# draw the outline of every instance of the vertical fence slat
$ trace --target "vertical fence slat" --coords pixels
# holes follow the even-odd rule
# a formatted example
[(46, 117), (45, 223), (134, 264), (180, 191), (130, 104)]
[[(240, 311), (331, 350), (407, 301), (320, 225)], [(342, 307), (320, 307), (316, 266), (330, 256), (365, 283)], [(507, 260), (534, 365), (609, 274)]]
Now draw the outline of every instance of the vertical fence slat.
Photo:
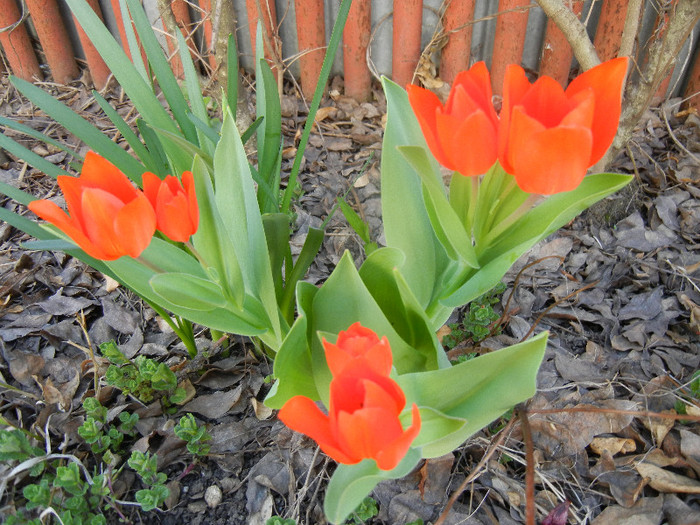
[[(10, 31), (4, 31), (0, 33), (0, 43), (14, 75), (30, 82), (34, 78), (41, 79), (43, 76), (24, 23), (23, 22)], [(4, 28), (9, 28), (20, 20), (21, 14), (14, 0), (0, 0), (0, 25)]]
[(440, 67), (440, 78), (444, 81), (452, 84), (458, 72), (468, 69), (473, 28), (471, 22), (473, 18), (475, 4), (475, 0), (451, 0), (445, 11), (443, 19), (444, 30), (447, 35), (448, 40), (442, 51)]
[[(564, 34), (550, 18), (546, 27), (544, 43), (541, 56), (540, 65), (540, 75), (546, 75), (552, 77), (564, 87), (567, 86), (573, 55), (573, 51)], [(572, 3), (572, 10), (577, 17), (580, 17), (583, 9), (583, 1), (577, 1)]]
[(605, 61), (613, 58), (617, 56), (619, 51), (628, 7), (628, 0), (604, 0), (597, 27), (594, 40), (594, 45), (601, 61)]
[[(246, 4), (251, 42), (251, 47), (253, 51), (253, 57), (255, 57), (256, 49), (256, 37), (258, 18), (258, 4), (260, 7), (263, 22), (263, 30), (267, 36), (267, 39), (274, 45), (274, 40), (276, 32), (277, 20), (275, 4), (274, 0), (246, 0)], [(267, 49), (268, 45), (264, 39), (265, 45), (265, 56), (272, 68), (273, 61), (271, 59), (273, 55), (277, 53), (277, 50)], [(276, 72), (274, 66), (272, 72)]]
[(301, 86), (304, 97), (311, 100), (319, 78), (324, 56), (325, 34), (324, 0), (295, 0), (294, 4), (295, 8), (298, 45), (300, 55)]
[(345, 94), (359, 101), (366, 101), (370, 99), (371, 93), (371, 77), (366, 57), (371, 31), (371, 0), (354, 0), (350, 9), (343, 36), (343, 61)]
[(124, 18), (122, 13), (120, 4), (119, 0), (110, 0), (114, 19), (116, 23), (122, 46), (126, 53), (131, 60), (131, 54), (127, 39), (126, 32), (124, 24)]
[(695, 110), (696, 114), (700, 115), (700, 46), (696, 45), (696, 49), (694, 55), (693, 64), (689, 70), (683, 95), (688, 100), (687, 103), (690, 110)]
[(201, 10), (201, 14), (203, 29), (205, 46), (205, 50), (208, 54), (208, 62), (212, 69), (216, 69), (216, 62), (214, 44), (212, 39), (213, 35), (211, 0), (200, 0), (199, 2)]
[(423, 0), (394, 0), (393, 5), (394, 10), (393, 19), (392, 60), (392, 78), (398, 85), (405, 86), (411, 82), (420, 57), (421, 51), (422, 8)]
[[(109, 69), (100, 55), (80, 25), (75, 17), (73, 17), (74, 22), (77, 29), (80, 42), (84, 52), (86, 61), (91, 75), (94, 86), (99, 90), (103, 89), (106, 85), (111, 73)], [(102, 12), (98, 0), (87, 0), (89, 5), (102, 21), (103, 19)]]
[(47, 61), (55, 82), (66, 84), (78, 77), (79, 71), (74, 55), (73, 47), (61, 17), (58, 5), (56, 0), (25, 0)]
[[(491, 67), (491, 73), (492, 85), (494, 94), (501, 95), (504, 75), (508, 64), (521, 64), (525, 41), (529, 10), (525, 7), (531, 4), (526, 0), (500, 0), (498, 10), (504, 13), (497, 16)], [(520, 10), (517, 8), (525, 8)]]

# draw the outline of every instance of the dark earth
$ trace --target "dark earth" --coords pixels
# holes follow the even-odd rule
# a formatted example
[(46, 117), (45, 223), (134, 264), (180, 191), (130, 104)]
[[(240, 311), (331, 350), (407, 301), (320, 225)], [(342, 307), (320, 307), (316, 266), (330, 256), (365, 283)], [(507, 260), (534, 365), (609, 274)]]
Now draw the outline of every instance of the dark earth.
[[(404, 479), (380, 484), (373, 493), (379, 512), (365, 523), (434, 523), (442, 513), (445, 524), (524, 524), (527, 507), (534, 508), (538, 524), (700, 524), (700, 383), (693, 392), (693, 375), (700, 367), (700, 119), (675, 99), (647, 112), (627, 150), (607, 170), (635, 174), (634, 184), (588, 211), (525, 255), (505, 277), (506, 291), (494, 307), (503, 330), (477, 345), (467, 338), (459, 340), (449, 356), (492, 351), (548, 329), (551, 341), (538, 378), (538, 393), (526, 406), (478, 433), (453, 454), (426, 462)], [(113, 487), (121, 514), (133, 523), (174, 524), (264, 524), (274, 514), (306, 524), (321, 524), (324, 487), (334, 467), (311, 441), (287, 430), (263, 404), (272, 364), (239, 336), (213, 343), (207, 330), (197, 332), (200, 354), (194, 362), (187, 361), (184, 346), (151, 309), (128, 291), (68, 255), (23, 249), (30, 237), (2, 222), (0, 230), (0, 415), (7, 423), (48, 438), (52, 451), (75, 455), (91, 469), (96, 459), (76, 431), (84, 420), (83, 399), (94, 394), (94, 370), (104, 373), (105, 359), (91, 358), (89, 349), (114, 339), (129, 359), (141, 354), (169, 364), (190, 394), (175, 416), (165, 416), (159, 401), (146, 405), (101, 383), (99, 398), (114, 416), (121, 410), (139, 413), (138, 436), (126, 448), (157, 453), (161, 471), (167, 474), (171, 496), (162, 510), (143, 512), (131, 503), (140, 483), (127, 467)], [(302, 191), (296, 202), (294, 245), (298, 254), (309, 226), (320, 226), (342, 193), (368, 223), (374, 240), (382, 245), (379, 168), (385, 101), (377, 86), (372, 103), (360, 104), (341, 95), (343, 82), (335, 78), (319, 114), (301, 172)], [(361, 263), (363, 243), (338, 212), (330, 222), (322, 251), (306, 278), (315, 285), (323, 282), (346, 249)], [(18, 94), (6, 80), (1, 85), (0, 112), (85, 153), (85, 147)], [(44, 198), (57, 194), (53, 180), (7, 154), (0, 158), (0, 180)], [(64, 87), (44, 83), (45, 88), (119, 142), (120, 138), (83, 85)], [(283, 97), (284, 174), (289, 172), (307, 109), (297, 95)], [(196, 460), (173, 433), (174, 422), (188, 411), (212, 434), (210, 454)], [(22, 488), (30, 479), (21, 475), (10, 478), (0, 501), (0, 516), (8, 516), (23, 506)], [(9, 130), (2, 131), (39, 155), (63, 167), (71, 160), (64, 152)], [(117, 88), (105, 93), (122, 116), (133, 122), (136, 116)], [(534, 500), (526, 497), (526, 473), (534, 471)], [(568, 518), (551, 512), (556, 506), (569, 501)], [(0, 463), (0, 479), (9, 475), (13, 462)], [(3, 197), (0, 205), (17, 210), (16, 203)], [(107, 523), (119, 523), (118, 514), (109, 510)], [(493, 446), (502, 427), (508, 432), (498, 446)], [(525, 453), (528, 434), (534, 451)], [(450, 322), (459, 323), (463, 314), (458, 311)], [(448, 509), (447, 501), (455, 493), (457, 501)]]

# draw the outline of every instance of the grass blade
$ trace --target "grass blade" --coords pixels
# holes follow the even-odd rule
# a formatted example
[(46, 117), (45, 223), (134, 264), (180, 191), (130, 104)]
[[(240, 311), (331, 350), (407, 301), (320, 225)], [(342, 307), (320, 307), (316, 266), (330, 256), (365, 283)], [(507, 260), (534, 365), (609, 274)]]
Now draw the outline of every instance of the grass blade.
[(0, 125), (14, 130), (41, 141), (54, 146), (59, 149), (68, 153), (73, 157), (81, 161), (83, 160), (83, 157), (65, 145), (58, 141), (28, 126), (27, 126), (8, 118), (0, 116)]
[(40, 171), (54, 178), (60, 175), (67, 175), (69, 174), (54, 164), (46, 160), (42, 157), (21, 145), (5, 135), (0, 133), (0, 147), (8, 152), (12, 155), (21, 159)]
[(227, 46), (227, 89), (226, 98), (233, 117), (236, 118), (237, 111), (239, 70), (237, 45), (235, 35), (229, 35)]
[[(176, 127), (156, 96), (150, 83), (145, 80), (147, 76), (145, 70), (141, 71), (134, 66), (104, 24), (84, 0), (65, 0), (80, 24), (119, 83), (125, 91), (142, 117), (152, 124), (161, 128), (175, 131)], [(135, 62), (140, 61), (140, 53), (137, 47), (131, 51)]]
[[(143, 8), (138, 0), (127, 0), (130, 12), (142, 44), (159, 85), (182, 132), (188, 140), (198, 145), (196, 130), (194, 126), (187, 117), (188, 107), (184, 96), (181, 90), (152, 28)], [(146, 120), (155, 127), (171, 131), (172, 123), (168, 126), (163, 126), (156, 122), (151, 122), (147, 116), (143, 115)]]

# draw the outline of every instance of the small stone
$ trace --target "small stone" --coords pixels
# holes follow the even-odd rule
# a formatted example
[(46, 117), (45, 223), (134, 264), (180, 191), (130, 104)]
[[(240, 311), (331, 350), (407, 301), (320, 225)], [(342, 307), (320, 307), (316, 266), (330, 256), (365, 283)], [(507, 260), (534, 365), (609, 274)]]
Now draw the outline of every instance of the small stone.
[(210, 508), (214, 508), (220, 504), (223, 498), (222, 490), (216, 485), (212, 485), (207, 488), (204, 495), (204, 499), (207, 504)]

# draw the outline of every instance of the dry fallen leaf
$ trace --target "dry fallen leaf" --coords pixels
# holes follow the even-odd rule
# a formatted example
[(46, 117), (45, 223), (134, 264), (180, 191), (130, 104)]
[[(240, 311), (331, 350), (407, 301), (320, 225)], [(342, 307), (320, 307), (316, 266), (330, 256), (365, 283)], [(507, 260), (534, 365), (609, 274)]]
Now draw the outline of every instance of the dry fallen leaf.
[(636, 445), (634, 440), (628, 438), (608, 437), (595, 437), (590, 445), (592, 451), (599, 455), (601, 455), (604, 451), (609, 452), (611, 456), (621, 453), (624, 454), (636, 451)]
[(700, 494), (700, 482), (695, 480), (645, 462), (641, 462), (635, 466), (640, 475), (649, 480), (649, 485), (657, 491), (665, 493), (683, 493)]

